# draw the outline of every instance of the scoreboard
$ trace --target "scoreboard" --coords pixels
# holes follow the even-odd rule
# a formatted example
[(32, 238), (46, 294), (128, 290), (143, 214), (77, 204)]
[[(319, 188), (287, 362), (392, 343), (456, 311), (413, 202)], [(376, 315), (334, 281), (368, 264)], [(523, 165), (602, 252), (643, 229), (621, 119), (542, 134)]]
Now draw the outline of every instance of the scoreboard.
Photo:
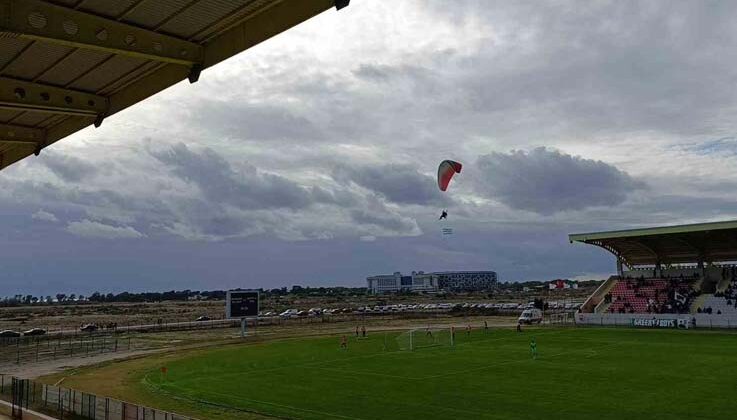
[(252, 290), (232, 290), (227, 292), (226, 297), (226, 316), (228, 319), (235, 318), (242, 318), (257, 317), (259, 312), (259, 292)]

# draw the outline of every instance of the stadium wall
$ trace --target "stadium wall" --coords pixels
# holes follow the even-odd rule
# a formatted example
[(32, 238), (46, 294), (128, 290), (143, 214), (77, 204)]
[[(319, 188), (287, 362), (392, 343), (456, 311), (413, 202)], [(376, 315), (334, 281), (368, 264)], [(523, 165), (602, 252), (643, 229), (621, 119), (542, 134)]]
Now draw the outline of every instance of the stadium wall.
[(681, 328), (690, 326), (691, 315), (687, 314), (614, 314), (606, 313), (602, 314), (590, 313), (578, 313), (575, 318), (576, 324), (581, 325), (610, 326), (622, 326), (635, 327), (640, 326), (645, 327), (650, 326), (660, 328), (677, 328), (680, 324)]
[(737, 315), (691, 314), (653, 314), (645, 313), (641, 314), (597, 313), (577, 313), (575, 317), (576, 325), (609, 326), (642, 327), (665, 328), (737, 328)]
[(696, 320), (696, 328), (737, 328), (737, 315), (725, 315), (703, 314), (694, 314), (690, 316)]

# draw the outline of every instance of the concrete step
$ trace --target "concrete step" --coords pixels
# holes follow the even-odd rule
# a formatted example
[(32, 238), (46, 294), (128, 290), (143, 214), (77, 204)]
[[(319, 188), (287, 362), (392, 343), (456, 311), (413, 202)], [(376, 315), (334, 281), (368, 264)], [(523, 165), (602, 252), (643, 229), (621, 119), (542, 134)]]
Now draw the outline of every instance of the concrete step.
[(727, 289), (731, 281), (731, 279), (727, 278), (725, 278), (718, 282), (718, 283), (716, 287), (716, 292), (722, 292)]
[(704, 276), (700, 277), (693, 283), (693, 289), (697, 291), (701, 291), (702, 290), (702, 286), (704, 282)]
[(613, 303), (611, 302), (607, 302), (609, 303), (602, 302), (597, 308), (596, 313), (606, 313), (611, 305)]
[(713, 296), (712, 294), (701, 294), (695, 299), (691, 305), (690, 309), (690, 313), (692, 314), (696, 314), (697, 312), (697, 308), (702, 307), (704, 303), (708, 297)]

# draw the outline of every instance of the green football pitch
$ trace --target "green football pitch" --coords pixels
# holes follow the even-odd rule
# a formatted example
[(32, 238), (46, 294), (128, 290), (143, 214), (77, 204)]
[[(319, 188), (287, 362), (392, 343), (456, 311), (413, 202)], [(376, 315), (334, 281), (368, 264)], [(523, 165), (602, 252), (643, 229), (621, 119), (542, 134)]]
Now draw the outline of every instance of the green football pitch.
[[(348, 338), (348, 349), (341, 349), (339, 337), (284, 340), (251, 345), (226, 347), (167, 362), (168, 373), (164, 376), (158, 369), (140, 373), (136, 383), (150, 394), (192, 402), (206, 411), (218, 407), (227, 418), (247, 417), (249, 412), (292, 418), (317, 419), (447, 419), (467, 418), (522, 419), (727, 419), (737, 417), (737, 334), (702, 331), (564, 328), (540, 328), (517, 332), (513, 330), (474, 330), (469, 336), (463, 329), (457, 332), (455, 346), (443, 345), (408, 351), (399, 350), (397, 333), (371, 333), (367, 339)], [(535, 336), (539, 357), (531, 358), (530, 341)]]

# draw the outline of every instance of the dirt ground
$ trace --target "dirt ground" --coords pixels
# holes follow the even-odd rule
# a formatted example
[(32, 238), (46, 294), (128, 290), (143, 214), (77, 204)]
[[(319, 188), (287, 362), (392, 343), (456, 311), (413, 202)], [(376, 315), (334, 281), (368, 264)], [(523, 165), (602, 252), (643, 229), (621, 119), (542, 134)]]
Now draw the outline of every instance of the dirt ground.
[[(53, 383), (67, 375), (73, 375), (78, 368), (108, 363), (124, 359), (139, 358), (154, 354), (177, 353), (199, 349), (243, 342), (238, 328), (158, 333), (150, 334), (165, 344), (158, 348), (144, 350), (122, 351), (115, 353), (108, 353), (87, 357), (43, 361), (35, 363), (2, 366), (3, 373), (30, 379), (43, 378), (46, 383)], [(453, 317), (448, 316), (423, 319), (367, 319), (364, 324), (371, 331), (405, 330), (410, 328), (441, 327), (449, 327), (453, 325), (462, 328), (469, 325), (480, 328), (486, 320), (491, 328), (513, 328), (516, 324), (516, 317)], [(251, 330), (245, 339), (251, 342), (290, 337), (304, 337), (352, 333), (358, 323), (351, 321), (329, 323), (292, 324), (264, 326)]]
[(27, 306), (0, 308), (0, 330), (9, 329), (19, 331), (36, 327), (43, 328), (52, 334), (54, 331), (75, 329), (84, 324), (93, 323), (102, 325), (114, 322), (122, 326), (156, 323), (160, 319), (166, 322), (193, 320), (202, 315), (206, 315), (214, 319), (222, 318), (224, 313), (224, 301), (194, 301), (192, 302), (132, 303), (114, 303), (94, 304), (90, 303), (74, 304)]

